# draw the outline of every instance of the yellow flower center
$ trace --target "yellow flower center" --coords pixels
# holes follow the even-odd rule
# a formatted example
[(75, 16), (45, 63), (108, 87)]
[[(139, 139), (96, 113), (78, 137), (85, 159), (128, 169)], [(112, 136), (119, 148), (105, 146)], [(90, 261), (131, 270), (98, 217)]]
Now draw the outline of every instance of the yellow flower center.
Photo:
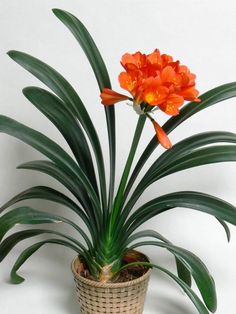
[(145, 99), (147, 103), (152, 103), (154, 101), (155, 97), (153, 93), (148, 93), (147, 95), (146, 93)]

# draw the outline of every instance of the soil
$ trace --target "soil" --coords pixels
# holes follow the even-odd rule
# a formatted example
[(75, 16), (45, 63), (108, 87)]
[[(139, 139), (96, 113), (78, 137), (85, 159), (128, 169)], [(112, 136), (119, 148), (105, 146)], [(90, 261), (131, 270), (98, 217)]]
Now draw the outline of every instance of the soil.
[[(111, 283), (120, 283), (130, 281), (138, 278), (144, 275), (148, 270), (148, 268), (142, 265), (132, 265), (122, 270), (112, 279)], [(148, 258), (143, 254), (137, 251), (131, 250), (123, 257), (122, 262), (123, 265), (127, 265), (128, 263), (139, 262), (149, 262)], [(77, 270), (77, 272), (83, 277), (91, 280), (95, 280), (95, 279), (90, 273), (87, 267), (86, 266), (85, 261), (84, 263), (80, 257), (80, 259), (81, 264)]]

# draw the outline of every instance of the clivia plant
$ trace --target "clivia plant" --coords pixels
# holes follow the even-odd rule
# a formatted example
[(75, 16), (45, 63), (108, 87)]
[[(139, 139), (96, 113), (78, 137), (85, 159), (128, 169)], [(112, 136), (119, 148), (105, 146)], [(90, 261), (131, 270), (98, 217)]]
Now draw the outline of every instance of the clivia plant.
[[(227, 223), (236, 224), (236, 207), (209, 194), (192, 191), (181, 191), (167, 194), (157, 197), (137, 208), (134, 205), (149, 186), (166, 176), (186, 169), (208, 164), (236, 160), (236, 134), (220, 131), (199, 133), (184, 139), (172, 146), (168, 134), (187, 119), (202, 110), (219, 102), (236, 96), (236, 83), (230, 83), (215, 88), (199, 96), (195, 86), (196, 76), (184, 65), (156, 49), (151, 54), (144, 54), (140, 52), (124, 54), (121, 60), (123, 70), (119, 76), (120, 87), (128, 91), (125, 95), (112, 90), (110, 80), (103, 60), (91, 36), (82, 23), (73, 14), (54, 8), (54, 13), (71, 31), (86, 54), (96, 77), (101, 93), (101, 102), (105, 111), (109, 144), (110, 166), (109, 175), (105, 171), (103, 153), (97, 132), (85, 106), (75, 90), (63, 76), (47, 64), (23, 52), (11, 51), (7, 55), (45, 84), (51, 91), (36, 87), (26, 87), (23, 92), (27, 99), (53, 123), (66, 140), (71, 150), (73, 157), (47, 136), (6, 116), (0, 116), (0, 131), (15, 137), (31, 146), (46, 156), (48, 160), (36, 160), (22, 164), (18, 168), (43, 172), (60, 182), (71, 193), (70, 197), (48, 186), (35, 186), (24, 191), (14, 197), (1, 207), (0, 228), (0, 262), (4, 259), (18, 242), (43, 234), (48, 234), (48, 239), (35, 243), (23, 251), (13, 266), (11, 273), (11, 282), (18, 284), (24, 280), (18, 273), (19, 268), (31, 255), (44, 245), (50, 243), (62, 245), (74, 250), (78, 256), (79, 266), (75, 270), (79, 277), (95, 282), (97, 286), (114, 285), (124, 281), (134, 280), (148, 272), (148, 268), (155, 268), (163, 272), (177, 282), (193, 302), (199, 313), (204, 314), (216, 311), (217, 305), (216, 293), (214, 281), (207, 268), (199, 258), (189, 251), (174, 245), (155, 230), (137, 230), (146, 222), (153, 217), (176, 207), (188, 208), (207, 213), (215, 217), (225, 230), (229, 241), (230, 233)], [(138, 115), (137, 123), (127, 161), (117, 191), (115, 187), (116, 142), (115, 109), (114, 104), (121, 101), (130, 102)], [(31, 199), (39, 199), (51, 201), (63, 205), (77, 214), (84, 224), (79, 224), (63, 216), (26, 206), (16, 206), (18, 202)], [(135, 249), (144, 246), (151, 246), (165, 248), (175, 257), (177, 269), (176, 275), (155, 262), (151, 261)], [(146, 120), (153, 124), (153, 137), (134, 166), (133, 162)], [(157, 156), (144, 175), (137, 181), (140, 172), (159, 143), (164, 147), (161, 155)], [(79, 233), (77, 238), (60, 231), (60, 223), (68, 224)], [(170, 116), (162, 128), (156, 120), (157, 109), (159, 114), (166, 114)], [(58, 230), (43, 227), (39, 229), (34, 227), (41, 224), (57, 224)], [(18, 224), (25, 226), (22, 230), (6, 236), (13, 227)], [(203, 300), (191, 288), (191, 279), (194, 279)], [(12, 205), (16, 207), (4, 213)]]

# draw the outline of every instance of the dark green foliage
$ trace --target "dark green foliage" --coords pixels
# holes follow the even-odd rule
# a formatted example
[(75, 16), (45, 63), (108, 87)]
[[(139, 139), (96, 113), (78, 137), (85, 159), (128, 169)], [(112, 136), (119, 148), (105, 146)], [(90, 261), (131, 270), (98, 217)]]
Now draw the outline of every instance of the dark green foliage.
[[(22, 164), (17, 168), (43, 172), (60, 182), (72, 195), (73, 199), (58, 191), (46, 186), (35, 186), (18, 194), (0, 208), (0, 261), (2, 261), (19, 242), (45, 234), (52, 234), (57, 237), (38, 242), (22, 251), (11, 272), (12, 283), (21, 283), (24, 279), (16, 273), (23, 263), (35, 252), (46, 244), (58, 244), (68, 247), (84, 258), (94, 278), (98, 278), (103, 266), (111, 263), (114, 275), (126, 266), (122, 266), (122, 258), (129, 249), (145, 245), (157, 246), (167, 249), (175, 258), (178, 277), (157, 264), (149, 263), (133, 263), (159, 269), (179, 284), (192, 301), (200, 314), (207, 314), (215, 311), (217, 306), (216, 293), (214, 281), (204, 263), (192, 253), (173, 244), (155, 230), (135, 231), (151, 218), (167, 210), (177, 207), (191, 208), (212, 215), (224, 228), (229, 242), (230, 232), (227, 222), (236, 226), (236, 207), (218, 198), (202, 193), (191, 191), (182, 191), (163, 195), (150, 201), (135, 210), (134, 206), (139, 198), (151, 184), (164, 177), (183, 170), (212, 163), (236, 161), (236, 134), (228, 132), (210, 132), (200, 133), (184, 139), (160, 155), (149, 168), (132, 193), (130, 192), (143, 166), (158, 145), (156, 137), (152, 138), (130, 174), (135, 155), (146, 119), (144, 115), (139, 117), (130, 150), (116, 195), (114, 195), (116, 142), (115, 114), (114, 106), (105, 106), (105, 111), (108, 134), (110, 161), (110, 179), (107, 187), (103, 153), (98, 135), (86, 108), (76, 91), (64, 77), (47, 64), (23, 52), (9, 51), (9, 56), (45, 84), (53, 93), (38, 87), (28, 87), (23, 90), (24, 94), (33, 105), (52, 122), (66, 140), (74, 158), (47, 136), (14, 120), (0, 115), (0, 132), (13, 136), (42, 153), (48, 159), (32, 161)], [(54, 13), (70, 30), (84, 51), (92, 68), (98, 83), (98, 90), (111, 87), (107, 69), (97, 47), (88, 31), (76, 17), (65, 11), (54, 9)], [(201, 102), (197, 104), (193, 102), (186, 104), (181, 110), (179, 115), (172, 117), (164, 124), (163, 129), (168, 133), (196, 113), (219, 102), (236, 96), (236, 83), (232, 82), (213, 89), (200, 96)], [(47, 200), (64, 206), (71, 210), (83, 221), (84, 225), (53, 213), (38, 210), (25, 206), (18, 207), (4, 213), (5, 209), (19, 202), (31, 199)], [(61, 223), (65, 223), (78, 232), (78, 236), (81, 240), (50, 228), (52, 224), (60, 229)], [(203, 303), (191, 288), (191, 277), (195, 281), (202, 297)], [(23, 225), (24, 229), (7, 236), (7, 233), (17, 224)], [(47, 224), (48, 229), (28, 229), (29, 226)]]

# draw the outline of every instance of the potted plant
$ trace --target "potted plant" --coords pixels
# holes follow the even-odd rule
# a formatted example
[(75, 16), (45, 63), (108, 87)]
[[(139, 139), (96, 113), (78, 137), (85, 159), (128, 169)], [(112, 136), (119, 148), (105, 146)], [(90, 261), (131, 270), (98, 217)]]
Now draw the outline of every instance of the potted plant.
[[(236, 224), (236, 207), (220, 199), (207, 194), (193, 191), (182, 191), (166, 194), (155, 198), (136, 209), (135, 205), (138, 199), (151, 184), (172, 173), (206, 164), (236, 160), (236, 134), (222, 131), (200, 133), (184, 139), (172, 146), (168, 134), (184, 121), (198, 112), (221, 101), (236, 96), (236, 83), (230, 83), (215, 88), (198, 97), (198, 92), (195, 88), (195, 75), (185, 66), (168, 55), (162, 54), (157, 50), (147, 55), (139, 52), (132, 54), (126, 53), (122, 58), (121, 63), (124, 69), (119, 76), (120, 86), (130, 93), (126, 95), (112, 91), (109, 77), (103, 60), (92, 38), (82, 23), (73, 14), (54, 8), (54, 13), (71, 31), (83, 49), (92, 67), (101, 91), (101, 101), (105, 110), (109, 143), (110, 161), (109, 179), (106, 175), (102, 150), (98, 135), (85, 106), (74, 89), (64, 77), (47, 64), (25, 53), (17, 51), (9, 51), (9, 56), (46, 85), (53, 92), (37, 87), (26, 87), (23, 92), (27, 99), (50, 120), (65, 138), (75, 158), (73, 158), (55, 142), (45, 135), (6, 116), (0, 116), (0, 131), (15, 137), (31, 146), (49, 159), (23, 163), (18, 168), (39, 171), (52, 177), (61, 183), (70, 191), (74, 198), (69, 197), (58, 191), (47, 186), (35, 186), (17, 195), (1, 207), (0, 228), (0, 262), (21, 241), (46, 233), (49, 239), (34, 243), (23, 251), (15, 263), (11, 272), (11, 282), (18, 284), (24, 280), (18, 273), (19, 268), (30, 256), (44, 245), (49, 243), (63, 245), (75, 251), (77, 255), (72, 263), (72, 268), (83, 313), (142, 313), (146, 289), (151, 269), (155, 268), (161, 271), (178, 283), (192, 301), (199, 313), (205, 314), (216, 311), (216, 294), (214, 281), (207, 268), (197, 256), (187, 250), (174, 245), (155, 230), (136, 230), (144, 223), (156, 215), (176, 207), (184, 207), (204, 212), (214, 216), (223, 227), (229, 240), (231, 234), (226, 223)], [(115, 193), (115, 164), (116, 160), (115, 103), (120, 101), (129, 101), (138, 115), (137, 124), (130, 150), (118, 188)], [(17, 206), (16, 203), (30, 199), (38, 199), (51, 201), (65, 206), (77, 214), (83, 223), (82, 226), (66, 217), (27, 206)], [(172, 273), (147, 257), (135, 249), (147, 245), (167, 249), (176, 258), (177, 274)], [(134, 157), (146, 120), (152, 122), (155, 132), (131, 173)], [(156, 158), (134, 189), (132, 189), (141, 170), (159, 143), (165, 148), (160, 156)], [(78, 232), (78, 238), (48, 227), (37, 228), (33, 225), (52, 224), (66, 223)], [(156, 108), (171, 116), (162, 127), (153, 119)], [(7, 235), (14, 225), (25, 225), (23, 230)], [(192, 277), (198, 287), (202, 301), (191, 288)], [(3, 212), (13, 204), (13, 209)], [(183, 106), (185, 100), (190, 101)]]

